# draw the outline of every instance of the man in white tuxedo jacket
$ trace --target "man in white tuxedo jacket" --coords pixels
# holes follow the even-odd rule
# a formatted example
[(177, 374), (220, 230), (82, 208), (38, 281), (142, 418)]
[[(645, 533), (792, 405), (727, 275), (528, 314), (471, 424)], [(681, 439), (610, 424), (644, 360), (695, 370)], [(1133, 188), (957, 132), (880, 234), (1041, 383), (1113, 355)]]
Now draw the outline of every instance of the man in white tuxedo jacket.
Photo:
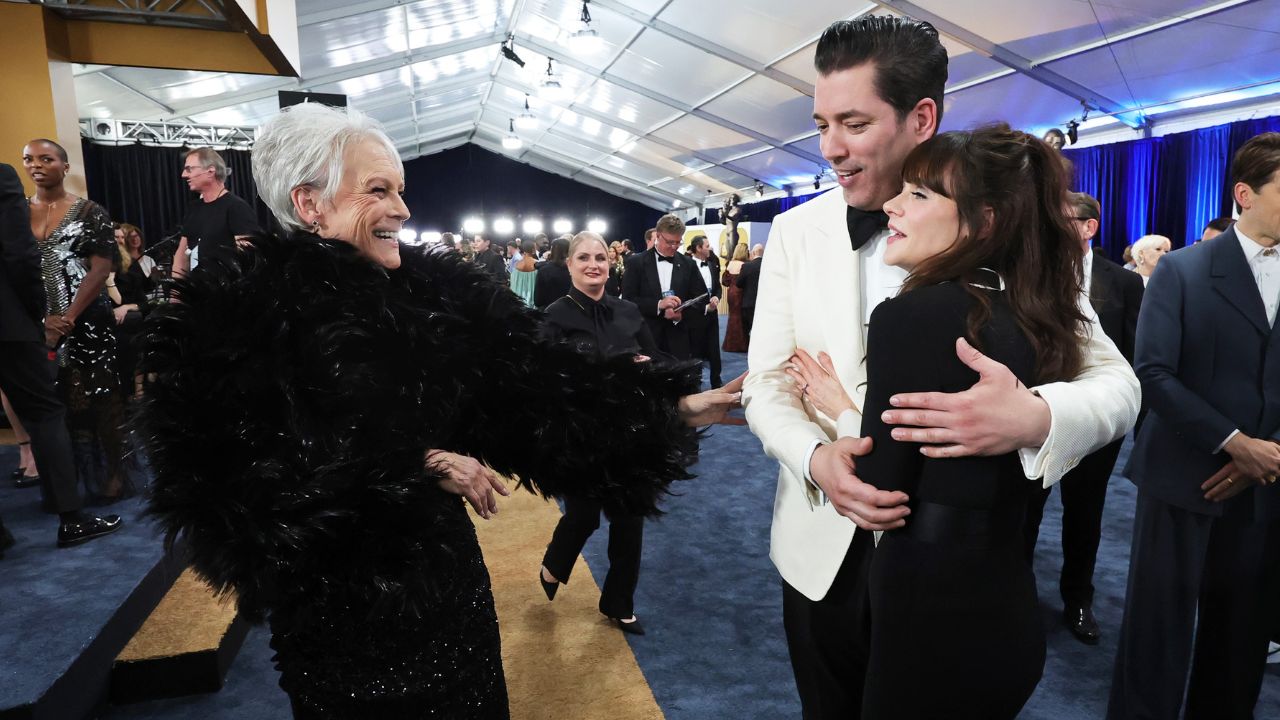
[[(906, 274), (882, 262), (887, 232), (874, 223), (882, 205), (900, 191), (902, 162), (911, 149), (936, 133), (946, 77), (946, 53), (931, 25), (903, 18), (865, 16), (831, 25), (818, 43), (814, 115), (824, 153), (842, 186), (774, 218), (764, 258), (743, 401), (750, 427), (780, 466), (772, 529), (771, 556), (784, 581), (784, 624), (805, 718), (859, 718), (870, 620), (864, 601), (873, 530), (888, 530), (903, 525), (905, 495), (878, 491), (856, 478), (856, 456), (868, 453), (867, 441), (838, 436), (836, 422), (797, 397), (785, 369), (796, 348), (829, 354), (837, 377), (860, 408), (865, 390), (865, 328), (875, 304), (897, 293)], [(1089, 453), (1123, 435), (1133, 424), (1139, 408), (1139, 383), (1125, 360), (1095, 322), (1087, 341), (1086, 367), (1075, 381), (1029, 389), (1018, 384), (1007, 368), (960, 344), (957, 351), (983, 378), (970, 391), (953, 395), (911, 394), (888, 421), (903, 426), (904, 440), (929, 443), (926, 453), (936, 457), (1020, 451), (1027, 477), (1051, 485)], [(878, 88), (891, 88), (891, 97), (883, 97)], [(856, 426), (838, 435), (858, 435)]]

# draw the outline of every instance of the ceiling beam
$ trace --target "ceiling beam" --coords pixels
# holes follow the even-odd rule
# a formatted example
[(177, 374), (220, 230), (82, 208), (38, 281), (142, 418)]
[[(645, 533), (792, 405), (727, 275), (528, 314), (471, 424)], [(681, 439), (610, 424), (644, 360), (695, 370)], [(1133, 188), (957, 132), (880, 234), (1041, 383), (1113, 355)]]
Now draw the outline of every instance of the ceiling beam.
[(678, 26), (657, 19), (644, 12), (634, 9), (615, 0), (592, 0), (592, 5), (620, 14), (645, 27), (726, 61), (788, 86), (810, 97), (814, 95), (814, 85), (768, 65), (763, 64), (709, 40), (705, 36), (686, 31)]
[[(485, 89), (480, 105), (475, 116), (475, 120), (478, 124), (491, 95), (494, 86), (492, 80), (497, 75), (502, 64), (505, 60), (505, 56), (500, 51), (491, 63), (489, 74), (489, 82)], [(511, 13), (507, 19), (504, 35), (504, 43), (506, 38), (512, 36), (526, 4), (526, 0), (515, 0)]]
[(143, 92), (132, 85), (121, 80), (109, 72), (110, 68), (106, 68), (99, 74), (103, 77), (115, 84), (159, 107), (166, 112), (170, 113), (174, 112), (173, 108)]
[(337, 20), (373, 12), (377, 12), (417, 2), (420, 0), (367, 0), (363, 2), (356, 2), (320, 11), (299, 13), (297, 19), (299, 29)]
[[(1084, 86), (1046, 67), (1036, 66), (1029, 60), (998, 44), (908, 0), (876, 0), (877, 4), (913, 18), (929, 22), (940, 32), (949, 36), (975, 51), (996, 61), (1015, 71), (1064, 95), (1074, 98), (1090, 108), (1109, 113), (1122, 110), (1123, 105)], [(1118, 120), (1134, 128), (1141, 128), (1141, 123), (1132, 119), (1117, 116)]]
[[(568, 164), (555, 153), (547, 152), (532, 154), (528, 160), (515, 160), (539, 169), (559, 175), (619, 197), (636, 200), (656, 209), (665, 210), (673, 203), (660, 201), (654, 191), (649, 191), (630, 185), (619, 184), (614, 180), (602, 177), (593, 177), (579, 178), (574, 175), (578, 172), (576, 160)], [(491, 152), (513, 160), (499, 144), (487, 138), (478, 136), (471, 142)], [(559, 169), (548, 169), (547, 165)]]
[(607, 72), (601, 72), (580, 61), (560, 53), (530, 36), (519, 36), (521, 46), (549, 57), (561, 56), (555, 61), (590, 76), (600, 78), (639, 95), (682, 112), (696, 116), (778, 149), (819, 165), (825, 165), (825, 161), (805, 151), (788, 147), (781, 141), (699, 108), (694, 107), (641, 85), (626, 80)]
[(495, 53), (505, 36), (499, 32), (485, 35), (417, 49), (406, 53), (399, 53), (377, 59), (351, 64), (323, 74), (296, 79), (288, 79), (255, 89), (237, 93), (224, 93), (205, 101), (178, 108), (168, 117), (159, 114), (141, 119), (156, 120), (183, 117), (273, 97), (281, 90), (309, 90), (318, 87), (419, 63), (491, 46)]

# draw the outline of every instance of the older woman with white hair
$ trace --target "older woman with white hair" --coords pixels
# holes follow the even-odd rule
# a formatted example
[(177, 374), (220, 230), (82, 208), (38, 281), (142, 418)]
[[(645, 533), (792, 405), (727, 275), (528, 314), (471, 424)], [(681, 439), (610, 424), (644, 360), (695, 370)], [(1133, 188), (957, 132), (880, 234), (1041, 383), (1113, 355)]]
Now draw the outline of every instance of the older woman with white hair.
[(1163, 255), (1171, 250), (1171, 242), (1168, 237), (1152, 234), (1141, 237), (1132, 244), (1132, 255), (1135, 265), (1134, 270), (1140, 275), (1145, 286), (1159, 261)]
[[(550, 496), (571, 492), (618, 512), (650, 515), (672, 479), (684, 478), (683, 426), (717, 421), (737, 398), (729, 392), (687, 395), (699, 386), (696, 372), (585, 354), (540, 339), (540, 318), (506, 289), (454, 253), (429, 253), (399, 245), (397, 236), (407, 218), (402, 164), (391, 141), (373, 121), (356, 112), (305, 104), (285, 110), (260, 128), (252, 162), (257, 188), (288, 236), (256, 238), (247, 252), (202, 265), (173, 286), (180, 302), (157, 311), (147, 321), (141, 364), (150, 379), (138, 418), (156, 475), (150, 507), (172, 541), (183, 536), (194, 568), (220, 590), (234, 592), (245, 615), (269, 619), (281, 683), (299, 718), (506, 718), (508, 706), (489, 578), (464, 500), (484, 519), (498, 511), (494, 494), (508, 494), (496, 473), (518, 476), (522, 485)], [(606, 445), (589, 441), (594, 437), (621, 438)]]

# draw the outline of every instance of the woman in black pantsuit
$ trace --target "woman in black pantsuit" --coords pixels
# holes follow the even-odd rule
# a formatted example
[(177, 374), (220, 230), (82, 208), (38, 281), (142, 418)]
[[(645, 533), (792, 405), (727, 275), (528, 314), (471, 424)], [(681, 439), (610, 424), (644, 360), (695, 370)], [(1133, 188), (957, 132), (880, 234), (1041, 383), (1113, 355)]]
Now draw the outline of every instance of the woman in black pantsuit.
[[(661, 354), (635, 305), (604, 292), (610, 271), (607, 245), (596, 233), (582, 232), (569, 243), (567, 265), (572, 284), (567, 294), (548, 304), (544, 332), (549, 340), (569, 342), (584, 351), (604, 355), (631, 354), (639, 361), (649, 361)], [(643, 517), (618, 513), (607, 514), (610, 524), (608, 551), (610, 566), (603, 585), (598, 609), (625, 632), (644, 635), (644, 629), (634, 614), (633, 599), (639, 576), (643, 534)], [(553, 599), (560, 583), (567, 583), (574, 565), (588, 538), (599, 526), (602, 507), (597, 501), (566, 493), (564, 515), (554, 531), (540, 570), (540, 580), (549, 600)], [(727, 392), (736, 392), (736, 388), (725, 387)]]
[[(881, 417), (893, 395), (905, 392), (954, 392), (972, 387), (979, 374), (957, 357), (959, 337), (1006, 366), (1027, 386), (1073, 377), (1083, 363), (1077, 335), (1086, 320), (1079, 309), (1081, 257), (1066, 216), (1066, 174), (1058, 157), (1038, 139), (1000, 124), (971, 132), (943, 134), (922, 144), (905, 160), (903, 193), (885, 204), (891, 229), (884, 261), (910, 271), (901, 294), (880, 304), (872, 314), (867, 343), (867, 387), (860, 434), (872, 439), (872, 452), (857, 459), (857, 474), (880, 489), (906, 492), (911, 512), (902, 528), (885, 532), (874, 551), (870, 571), (871, 640), (862, 711), (863, 720), (946, 718), (1014, 719), (1037, 685), (1043, 669), (1045, 647), (1032, 572), (1022, 552), (1022, 515), (1034, 484), (1025, 477), (1015, 453), (994, 457), (930, 458), (921, 454), (919, 444), (895, 441)], [(797, 353), (793, 373), (800, 393), (822, 411), (840, 418), (841, 435), (857, 435), (855, 406), (829, 371), (829, 359)]]

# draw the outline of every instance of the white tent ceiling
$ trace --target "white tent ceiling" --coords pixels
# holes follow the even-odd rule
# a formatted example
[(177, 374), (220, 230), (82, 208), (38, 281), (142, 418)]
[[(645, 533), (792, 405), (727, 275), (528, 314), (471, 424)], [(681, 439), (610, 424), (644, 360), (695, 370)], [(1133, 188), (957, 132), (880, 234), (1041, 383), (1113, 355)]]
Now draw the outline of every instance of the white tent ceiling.
[[(588, 8), (600, 41), (595, 49), (576, 49), (569, 36), (580, 27), (581, 0), (297, 0), (302, 78), (93, 66), (77, 67), (76, 87), (81, 116), (253, 126), (276, 112), (278, 89), (301, 89), (346, 94), (351, 104), (382, 121), (407, 160), (469, 142), (658, 208), (700, 204), (710, 195), (751, 188), (757, 179), (771, 190), (810, 186), (824, 167), (811, 117), (816, 39), (831, 21), (870, 12), (903, 14), (931, 21), (942, 33), (950, 58), (944, 130), (999, 119), (1036, 132), (1081, 116), (1083, 102), (1093, 110), (1081, 134), (1122, 123), (1136, 128), (1151, 124), (1163, 111), (1280, 93), (1280, 0), (887, 0), (853, 4), (831, 0), (591, 0)], [(524, 147), (506, 150), (501, 142), (526, 105), (540, 121), (534, 130), (517, 130)], [(564, 89), (558, 98), (539, 92), (550, 59)], [(510, 33), (524, 67), (503, 58), (499, 46)]]

